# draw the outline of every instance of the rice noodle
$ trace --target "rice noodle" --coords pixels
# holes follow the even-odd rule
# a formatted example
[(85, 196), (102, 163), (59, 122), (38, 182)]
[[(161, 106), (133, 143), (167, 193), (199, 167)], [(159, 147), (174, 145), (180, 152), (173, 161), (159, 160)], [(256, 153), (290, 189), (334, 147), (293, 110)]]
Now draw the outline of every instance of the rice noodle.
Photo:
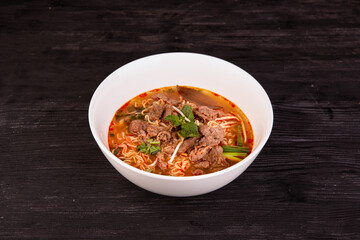
[(144, 100), (142, 101), (142, 105), (144, 108), (145, 109), (149, 107), (145, 106), (150, 102), (154, 100), (150, 98), (146, 100)]
[(144, 117), (147, 122), (153, 125), (155, 125), (159, 126), (160, 121), (158, 120), (152, 121), (149, 119), (149, 115), (145, 115), (145, 117)]
[(216, 127), (220, 124), (218, 123), (217, 122), (212, 120), (213, 121), (209, 121), (207, 124), (208, 126), (212, 127)]
[(146, 115), (147, 112), (148, 114), (149, 110), (146, 108), (142, 110), (141, 113), (142, 115)]
[(237, 117), (233, 115), (229, 115), (231, 116), (226, 116), (214, 119), (216, 120), (215, 121), (227, 120), (234, 119), (235, 119), (239, 121), (241, 120)]

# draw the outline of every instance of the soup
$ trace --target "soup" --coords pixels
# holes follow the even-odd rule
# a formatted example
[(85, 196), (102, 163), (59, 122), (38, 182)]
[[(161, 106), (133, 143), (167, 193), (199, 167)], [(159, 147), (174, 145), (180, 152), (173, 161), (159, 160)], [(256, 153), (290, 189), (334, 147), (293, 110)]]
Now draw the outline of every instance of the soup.
[(157, 174), (177, 176), (190, 176), (206, 174), (216, 172), (238, 163), (252, 151), (254, 139), (251, 126), (246, 116), (235, 104), (216, 93), (203, 89), (185, 86), (171, 86), (152, 90), (141, 94), (130, 100), (117, 110), (109, 126), (108, 141), (110, 151), (121, 160), (130, 165), (142, 170)]

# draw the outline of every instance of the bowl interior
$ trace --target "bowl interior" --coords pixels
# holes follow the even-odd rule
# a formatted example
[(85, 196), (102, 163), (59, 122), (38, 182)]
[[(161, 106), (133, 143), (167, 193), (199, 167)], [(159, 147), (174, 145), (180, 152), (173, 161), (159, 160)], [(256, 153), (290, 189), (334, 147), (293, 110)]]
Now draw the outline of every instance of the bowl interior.
[(204, 88), (219, 94), (225, 97), (236, 104), (245, 114), (248, 118), (252, 126), (254, 134), (254, 145), (253, 154), (258, 153), (256, 149), (261, 149), (267, 140), (271, 131), (273, 120), (273, 114), (270, 101), (266, 93), (259, 83), (250, 75), (238, 67), (230, 63), (220, 59), (206, 55), (190, 53), (165, 53), (151, 56), (139, 59), (123, 66), (115, 71), (104, 80), (95, 92), (92, 98), (89, 109), (89, 120), (91, 129), (96, 140), (102, 149), (108, 148), (107, 139), (108, 128), (111, 120), (116, 110), (129, 100), (139, 94), (155, 88), (177, 85), (186, 85)]

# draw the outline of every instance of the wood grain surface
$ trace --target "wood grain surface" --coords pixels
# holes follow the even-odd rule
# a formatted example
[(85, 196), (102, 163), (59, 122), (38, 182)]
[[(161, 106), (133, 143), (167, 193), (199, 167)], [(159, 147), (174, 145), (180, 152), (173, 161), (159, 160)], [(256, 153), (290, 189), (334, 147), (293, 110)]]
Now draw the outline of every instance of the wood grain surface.
[[(0, 239), (332, 239), (360, 239), (360, 5), (358, 1), (115, 1), (13, 1), (5, 0), (0, 3)], [(152, 54), (175, 51), (197, 52), (216, 56), (236, 64), (254, 76), (263, 86), (269, 95), (274, 109), (274, 128), (268, 143), (253, 164), (240, 177), (220, 190), (197, 197), (174, 198), (157, 195), (138, 188), (123, 177), (109, 164), (95, 143), (88, 126), (87, 110), (91, 96), (100, 82), (115, 69), (135, 59)]]

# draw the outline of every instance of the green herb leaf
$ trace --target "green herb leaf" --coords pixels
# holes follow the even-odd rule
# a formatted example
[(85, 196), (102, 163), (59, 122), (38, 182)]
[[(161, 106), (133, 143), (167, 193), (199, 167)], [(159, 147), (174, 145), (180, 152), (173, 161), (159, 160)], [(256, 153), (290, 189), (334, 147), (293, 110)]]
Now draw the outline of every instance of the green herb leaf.
[(239, 146), (243, 146), (243, 142), (242, 131), (242, 125), (240, 124), (238, 125), (237, 138), (237, 145)]
[(181, 117), (174, 115), (169, 115), (164, 118), (164, 119), (168, 121), (171, 121), (174, 125), (176, 127), (180, 126), (182, 124)]
[(181, 110), (184, 114), (190, 121), (194, 121), (194, 118), (193, 109), (190, 105), (186, 105), (181, 109), (183, 110)]
[(121, 149), (121, 147), (116, 147), (113, 151), (114, 156), (115, 155), (118, 155)]
[(137, 146), (137, 149), (141, 152), (147, 153), (147, 145), (143, 142), (142, 144)]
[(151, 173), (153, 171), (150, 169), (146, 169), (146, 171)]
[(116, 112), (115, 116), (115, 120), (118, 121), (123, 117), (125, 116), (124, 112), (120, 109)]
[(150, 154), (154, 155), (155, 154), (160, 151), (161, 151), (161, 147), (159, 146), (152, 146), (154, 145), (150, 146), (149, 150)]
[(144, 120), (145, 118), (146, 117), (142, 114), (134, 114), (130, 115), (130, 121), (128, 122), (132, 122), (131, 121), (139, 119), (140, 120)]
[(127, 112), (129, 112), (130, 113), (135, 111), (136, 110), (134, 106), (135, 105), (132, 105), (127, 108)]
[(149, 143), (147, 144), (144, 142), (140, 145), (137, 146), (137, 149), (141, 152), (145, 153), (146, 154), (151, 154), (153, 155), (160, 151), (161, 151), (161, 149), (160, 142), (156, 142), (150, 139), (151, 140), (148, 140)]
[(184, 137), (184, 138), (191, 137), (195, 137), (199, 136), (198, 127), (194, 122), (188, 122), (183, 124), (182, 123), (181, 128), (180, 135)]
[(111, 136), (109, 137), (114, 137), (115, 136), (114, 133), (111, 132), (109, 135)]
[(181, 110), (184, 115), (191, 121), (189, 122), (185, 121), (185, 118), (181, 116), (171, 115), (166, 116), (165, 119), (166, 120), (173, 122), (174, 126), (176, 127), (181, 126), (180, 135), (185, 138), (190, 137), (195, 137), (199, 136), (198, 126), (194, 123), (194, 119), (193, 108), (189, 105), (185, 105)]

